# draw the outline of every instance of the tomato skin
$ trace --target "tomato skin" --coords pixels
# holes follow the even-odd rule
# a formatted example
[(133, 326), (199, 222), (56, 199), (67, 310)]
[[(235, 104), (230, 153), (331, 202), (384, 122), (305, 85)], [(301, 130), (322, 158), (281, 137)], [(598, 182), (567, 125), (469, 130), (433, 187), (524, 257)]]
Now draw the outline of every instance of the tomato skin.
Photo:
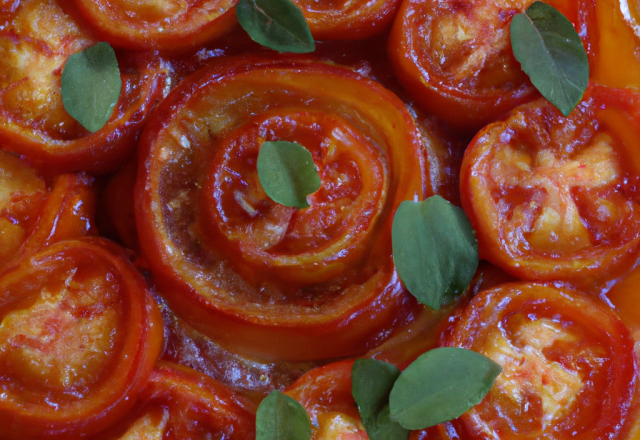
[(477, 134), (465, 153), (461, 174), (461, 188), (462, 204), (477, 234), (481, 256), (511, 274), (521, 279), (538, 280), (564, 279), (587, 286), (598, 280), (612, 279), (632, 264), (640, 246), (640, 208), (635, 183), (640, 175), (640, 163), (633, 152), (640, 115), (638, 109), (639, 95), (631, 91), (592, 86), (583, 101), (567, 119), (554, 107), (542, 100), (519, 107), (503, 120), (489, 125)]
[[(504, 2), (491, 0), (472, 3), (454, 1), (438, 1), (404, 0), (393, 25), (388, 44), (388, 54), (397, 77), (403, 85), (425, 110), (436, 115), (452, 126), (473, 131), (494, 120), (518, 105), (539, 96), (513, 55), (509, 37), (509, 26), (512, 15), (523, 12), (533, 1)], [(566, 2), (551, 2), (575, 23), (577, 22), (577, 7)]]
[(237, 21), (234, 7), (238, 0), (201, 0), (185, 5), (178, 1), (148, 2), (143, 4), (117, 0), (76, 0), (76, 5), (84, 16), (96, 30), (99, 36), (115, 46), (127, 49), (142, 50), (159, 50), (180, 51), (197, 47), (229, 32), (237, 26)]
[[(147, 126), (141, 144), (138, 178), (136, 185), (136, 214), (142, 249), (157, 283), (173, 310), (190, 324), (225, 347), (233, 347), (241, 353), (272, 360), (301, 361), (350, 355), (375, 342), (385, 329), (402, 319), (416, 303), (406, 293), (393, 268), (390, 252), (390, 234), (392, 214), (402, 200), (422, 195), (429, 188), (419, 138), (413, 122), (401, 101), (377, 84), (343, 68), (296, 58), (265, 59), (256, 57), (235, 59), (204, 69), (180, 84), (160, 106)], [(360, 137), (376, 145), (386, 170), (383, 209), (374, 213), (371, 222), (363, 225), (347, 217), (339, 233), (329, 236), (330, 246), (344, 237), (344, 232), (355, 225), (353, 233), (365, 237), (361, 243), (350, 243), (344, 252), (331, 253), (322, 249), (305, 253), (288, 250), (291, 259), (317, 259), (319, 270), (306, 271), (306, 278), (283, 282), (282, 274), (272, 278), (271, 267), (253, 259), (245, 260), (254, 271), (235, 269), (228, 257), (214, 253), (212, 231), (221, 226), (204, 213), (217, 201), (215, 194), (201, 193), (198, 188), (207, 188), (206, 180), (223, 163), (212, 157), (232, 130), (250, 125), (255, 120), (244, 114), (244, 107), (222, 104), (236, 94), (256, 93), (258, 97), (252, 113), (258, 118), (264, 113), (276, 119), (289, 120), (291, 112), (323, 112), (358, 128)], [(183, 236), (182, 243), (190, 243), (195, 236), (202, 253), (212, 255), (205, 260), (171, 239), (160, 206), (185, 208), (172, 222), (186, 222), (180, 230), (189, 231), (190, 237)], [(204, 127), (182, 132), (182, 127), (188, 127), (194, 114), (208, 115), (211, 103), (226, 110), (207, 123), (221, 131), (208, 135)], [(234, 284), (234, 300), (228, 302), (228, 293), (218, 281), (212, 285), (206, 279), (228, 282), (241, 273), (247, 278)], [(266, 302), (253, 290), (262, 286), (276, 289), (277, 303)], [(292, 90), (290, 97), (280, 102), (264, 94), (269, 90)], [(336, 300), (322, 283), (326, 283), (338, 292), (350, 289), (355, 295)], [(334, 281), (323, 281), (323, 266), (341, 275)], [(304, 229), (299, 242), (304, 246), (316, 239)], [(257, 172), (247, 169), (243, 178), (250, 182), (257, 182)], [(243, 205), (234, 205), (235, 218), (242, 219)], [(269, 209), (280, 209), (263, 197), (259, 202)], [(217, 269), (210, 266), (211, 259), (225, 262)], [(365, 126), (355, 118), (354, 113), (369, 121)], [(186, 150), (174, 142), (175, 138), (191, 147)], [(398, 139), (389, 145), (382, 141), (387, 136)], [(308, 288), (312, 295), (305, 298), (299, 295)], [(339, 215), (349, 216), (349, 211), (334, 210)], [(263, 111), (262, 104), (269, 105), (269, 112)], [(188, 125), (178, 121), (189, 118)], [(254, 186), (258, 198), (261, 189)], [(272, 291), (262, 290), (268, 297)]]
[(130, 262), (110, 252), (111, 243), (101, 239), (63, 241), (49, 246), (45, 250), (19, 260), (4, 269), (0, 277), (3, 295), (3, 306), (0, 311), (3, 322), (2, 368), (2, 397), (0, 401), (0, 422), (3, 427), (3, 438), (11, 439), (50, 438), (79, 438), (103, 429), (123, 416), (133, 405), (137, 394), (145, 384), (162, 349), (162, 318), (145, 282)]
[(116, 230), (122, 243), (128, 248), (139, 252), (138, 239), (138, 234), (135, 225), (134, 200), (133, 191), (136, 179), (137, 171), (137, 160), (131, 160), (110, 180), (101, 196), (101, 202), (105, 205), (106, 213)]
[(45, 176), (54, 176), (61, 173), (82, 171), (96, 173), (104, 173), (116, 170), (134, 151), (137, 139), (146, 118), (162, 95), (167, 75), (163, 61), (149, 53), (117, 53), (123, 86), (121, 96), (108, 123), (95, 133), (90, 133), (68, 115), (63, 107), (60, 86), (60, 79), (64, 65), (69, 56), (97, 43), (83, 23), (66, 13), (65, 5), (52, 0), (24, 0), (4, 16), (6, 23), (0, 33), (0, 85), (3, 90), (0, 94), (0, 141), (5, 149), (22, 155)]
[(469, 439), (499, 438), (503, 440), (548, 438), (559, 439), (577, 438), (586, 439), (623, 438), (627, 421), (631, 419), (630, 406), (636, 389), (637, 375), (633, 341), (628, 330), (611, 309), (603, 304), (576, 291), (558, 285), (517, 282), (506, 284), (480, 292), (471, 302), (445, 341), (445, 345), (471, 349), (491, 358), (504, 368), (485, 400), (452, 423), (468, 433)]
[[(219, 382), (184, 366), (163, 361), (158, 363), (151, 374), (147, 383), (138, 396), (136, 406), (127, 417), (96, 437), (95, 440), (114, 440), (124, 438), (161, 438), (165, 440), (188, 440), (202, 437), (207, 434), (220, 435), (229, 440), (251, 440), (255, 438), (255, 405)], [(141, 423), (144, 419), (157, 419), (151, 423)]]

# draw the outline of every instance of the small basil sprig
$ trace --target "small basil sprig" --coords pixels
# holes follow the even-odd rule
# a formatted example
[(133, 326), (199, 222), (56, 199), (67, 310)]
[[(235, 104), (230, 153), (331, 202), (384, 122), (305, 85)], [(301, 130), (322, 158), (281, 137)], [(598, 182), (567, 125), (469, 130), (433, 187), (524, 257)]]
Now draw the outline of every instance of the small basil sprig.
[(359, 359), (354, 363), (351, 374), (352, 384), (352, 394), (358, 406), (361, 418), (366, 430), (369, 440), (406, 440), (410, 432), (396, 422), (390, 419), (389, 395), (396, 380), (400, 375), (400, 370), (392, 364), (372, 359)]
[(490, 390), (497, 376), (501, 373), (502, 369), (498, 364), (476, 352), (460, 348), (444, 347), (426, 352), (405, 369), (396, 381), (389, 396), (389, 403), (391, 418), (407, 429), (413, 430), (424, 429), (459, 417), (481, 401)]
[(300, 209), (309, 206), (306, 197), (320, 188), (321, 181), (315, 167), (311, 153), (301, 145), (293, 142), (280, 141), (276, 142), (265, 142), (261, 145), (257, 161), (257, 168), (259, 180), (267, 195), (274, 201), (283, 205)]
[(240, 0), (236, 6), (236, 13), (239, 23), (254, 41), (263, 46), (280, 52), (307, 53), (315, 51), (315, 44), (308, 25), (300, 9), (290, 0)]
[(451, 204), (438, 195), (421, 202), (404, 201), (399, 207), (394, 217), (392, 228), (392, 237), (393, 257), (398, 273), (408, 290), (422, 303), (434, 309), (438, 309), (452, 301), (467, 288), (478, 266), (479, 260), (477, 243), (473, 229), (463, 210)]
[(276, 390), (270, 393), (259, 405), (256, 416), (256, 440), (310, 440), (312, 431), (309, 417), (304, 407), (294, 399)]
[(534, 85), (546, 99), (559, 109), (567, 117), (580, 101), (588, 85), (589, 71), (588, 59), (581, 40), (570, 21), (556, 9), (540, 1), (535, 1), (524, 13), (515, 15), (512, 19), (510, 28), (512, 49), (515, 57), (520, 63), (523, 71), (528, 75)]
[(122, 85), (118, 64), (113, 48), (107, 43), (101, 42), (69, 57), (64, 67), (61, 78), (61, 92), (63, 105), (68, 114), (76, 120), (90, 132), (96, 132), (107, 123), (120, 96)]

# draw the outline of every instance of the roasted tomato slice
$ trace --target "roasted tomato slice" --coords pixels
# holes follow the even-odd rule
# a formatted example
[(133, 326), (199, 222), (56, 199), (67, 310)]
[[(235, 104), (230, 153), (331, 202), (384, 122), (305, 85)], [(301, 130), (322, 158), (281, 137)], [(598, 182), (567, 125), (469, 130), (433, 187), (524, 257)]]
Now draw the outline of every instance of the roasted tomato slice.
[[(518, 105), (533, 98), (537, 93), (514, 57), (511, 48), (509, 27), (513, 15), (523, 12), (533, 1), (529, 0), (509, 1), (483, 0), (474, 2), (454, 0), (404, 0), (395, 20), (388, 44), (389, 56), (399, 80), (424, 109), (435, 114), (454, 126), (469, 129), (477, 129)], [(572, 22), (577, 23), (577, 2), (551, 1), (552, 5), (561, 10)]]
[(119, 419), (133, 406), (137, 395), (148, 379), (162, 346), (162, 321), (159, 311), (144, 281), (130, 262), (111, 252), (98, 241), (65, 241), (49, 246), (45, 250), (13, 263), (3, 270), (0, 280), (1, 303), (0, 312), (0, 421), (3, 439), (74, 438), (95, 433)]
[(186, 367), (166, 362), (159, 362), (153, 371), (146, 386), (140, 393), (135, 407), (128, 416), (98, 436), (95, 440), (119, 440), (134, 439), (179, 440), (204, 439), (255, 440), (255, 405), (217, 381)]
[(193, 48), (227, 33), (237, 25), (234, 7), (238, 0), (167, 0), (136, 2), (128, 0), (74, 0), (78, 7), (100, 36), (113, 45), (129, 49), (150, 50), (154, 49), (174, 51), (189, 48)]
[(312, 440), (368, 440), (367, 435), (360, 418), (359, 412), (352, 395), (351, 372), (354, 360), (346, 360), (316, 368), (308, 372), (286, 389), (285, 393), (299, 402), (307, 411), (311, 419), (312, 431)]
[(576, 291), (549, 284), (520, 283), (505, 284), (479, 293), (471, 302), (449, 335), (445, 345), (466, 348), (479, 352), (501, 365), (503, 370), (485, 399), (454, 422), (469, 439), (567, 439), (576, 438), (588, 440), (592, 439), (617, 438), (625, 432), (625, 423), (631, 418), (630, 406), (636, 386), (636, 364), (633, 341), (626, 327), (609, 307)]
[(551, 104), (541, 100), (516, 108), (505, 120), (491, 124), (478, 133), (465, 153), (461, 175), (461, 191), (463, 206), (476, 230), (482, 257), (520, 278), (536, 280), (569, 279), (586, 284), (595, 279), (611, 278), (634, 261), (640, 242), (640, 207), (638, 203), (637, 183), (640, 176), (640, 162), (635, 151), (640, 133), (640, 95), (627, 91), (595, 86), (569, 117), (564, 117)]
[[(386, 89), (346, 68), (294, 58), (270, 59), (252, 57), (229, 60), (196, 73), (173, 90), (154, 114), (141, 141), (140, 164), (136, 189), (136, 215), (142, 250), (160, 290), (180, 317), (224, 346), (249, 354), (277, 360), (300, 361), (350, 355), (364, 350), (395, 322), (403, 319), (415, 302), (404, 291), (393, 267), (390, 242), (391, 223), (396, 207), (404, 200), (422, 196), (429, 186), (419, 133), (404, 104)], [(311, 152), (324, 184), (310, 197), (311, 207), (299, 211), (271, 202), (259, 183), (255, 164), (261, 141), (298, 141)]]
[(369, 37), (384, 31), (391, 23), (402, 0), (375, 0), (371, 1), (361, 0), (319, 0), (292, 0), (300, 8), (304, 15), (314, 38), (318, 40), (332, 40), (361, 39)]
[(0, 31), (0, 139), (4, 148), (25, 156), (44, 173), (51, 174), (80, 171), (105, 172), (114, 170), (134, 151), (137, 136), (147, 115), (161, 96), (165, 82), (164, 67), (159, 59), (148, 54), (121, 54), (118, 58), (124, 90), (109, 122), (97, 132), (90, 133), (68, 115), (63, 107), (60, 89), (60, 78), (64, 64), (69, 56), (98, 42), (53, 0), (26, 0), (14, 4), (15, 8), (8, 9), (10, 5), (0, 6), (0, 15), (5, 23)]

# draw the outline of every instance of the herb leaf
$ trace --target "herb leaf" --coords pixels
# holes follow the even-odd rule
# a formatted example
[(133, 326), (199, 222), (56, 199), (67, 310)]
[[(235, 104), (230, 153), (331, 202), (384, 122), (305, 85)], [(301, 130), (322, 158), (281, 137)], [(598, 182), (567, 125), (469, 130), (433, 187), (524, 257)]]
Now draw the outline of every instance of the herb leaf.
[(283, 205), (300, 209), (309, 206), (306, 197), (320, 188), (321, 181), (314, 164), (312, 156), (309, 151), (299, 144), (284, 141), (265, 142), (261, 145), (257, 161), (257, 169), (260, 182), (268, 196), (274, 201)]
[(390, 403), (391, 419), (399, 422), (404, 428), (414, 430), (427, 428), (459, 417), (481, 401), (490, 390), (497, 376), (501, 373), (502, 369), (498, 364), (478, 353), (464, 349), (452, 347), (444, 347), (429, 351), (417, 358), (398, 378), (390, 394)]
[(404, 201), (399, 207), (393, 220), (392, 233), (393, 257), (400, 277), (409, 291), (413, 295), (422, 303), (436, 309), (452, 301), (467, 288), (477, 268), (479, 262), (477, 242), (471, 225), (463, 210), (451, 204), (438, 195), (421, 202)]
[(282, 52), (306, 53), (315, 51), (315, 44), (307, 23), (300, 9), (290, 0), (240, 0), (236, 6), (236, 13), (239, 23), (254, 41), (265, 47)]
[(120, 96), (122, 85), (118, 64), (113, 48), (107, 43), (101, 42), (69, 57), (64, 67), (61, 78), (61, 90), (63, 105), (68, 114), (75, 119), (90, 132), (96, 132), (107, 123)]
[(370, 440), (407, 440), (409, 431), (390, 419), (389, 400), (389, 394), (396, 380), (400, 375), (400, 370), (392, 364), (372, 359), (359, 359), (354, 363), (351, 376), (352, 382), (352, 394), (359, 408), (360, 415)]
[(309, 417), (304, 407), (294, 399), (276, 390), (271, 393), (260, 403), (256, 416), (256, 440), (309, 440), (311, 437), (311, 426)]
[(570, 21), (555, 8), (537, 0), (524, 13), (515, 15), (512, 20), (510, 28), (512, 49), (516, 59), (520, 62), (522, 69), (529, 77), (534, 85), (546, 99), (567, 116), (580, 101), (588, 85), (589, 71), (588, 59), (581, 40)]

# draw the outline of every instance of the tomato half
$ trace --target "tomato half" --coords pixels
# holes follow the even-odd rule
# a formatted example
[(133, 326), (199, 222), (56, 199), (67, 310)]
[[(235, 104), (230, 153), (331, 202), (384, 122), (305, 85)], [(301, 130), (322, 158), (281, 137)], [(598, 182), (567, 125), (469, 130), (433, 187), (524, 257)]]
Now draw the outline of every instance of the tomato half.
[(60, 89), (60, 78), (65, 63), (69, 56), (98, 42), (54, 0), (26, 0), (18, 3), (16, 9), (0, 11), (6, 23), (0, 32), (0, 140), (4, 148), (24, 156), (44, 173), (51, 175), (63, 172), (85, 171), (90, 172), (106, 172), (115, 170), (135, 148), (136, 138), (146, 117), (162, 94), (165, 83), (165, 68), (160, 59), (149, 54), (118, 54), (123, 91), (108, 123), (96, 133), (90, 133), (68, 115), (63, 106)]
[(102, 440), (150, 439), (165, 440), (188, 440), (200, 438), (220, 438), (232, 440), (255, 440), (255, 405), (235, 393), (219, 382), (186, 367), (166, 362), (159, 362), (151, 374), (147, 384), (140, 393), (135, 407), (128, 416), (95, 438)]
[(3, 438), (13, 439), (48, 438), (74, 438), (95, 433), (119, 419), (133, 406), (137, 394), (145, 384), (162, 347), (162, 323), (159, 311), (142, 278), (129, 262), (94, 241), (63, 241), (8, 266), (0, 276), (1, 307), (0, 346), (0, 421)]
[(78, 7), (100, 36), (113, 45), (127, 49), (146, 50), (178, 50), (196, 47), (227, 33), (237, 25), (234, 7), (238, 0), (199, 0), (186, 2), (182, 0), (170, 0), (135, 2), (124, 0), (74, 0)]
[(469, 439), (566, 439), (575, 438), (586, 439), (621, 438), (632, 415), (630, 409), (636, 386), (637, 376), (634, 343), (626, 327), (607, 306), (576, 291), (550, 284), (520, 283), (505, 284), (479, 293), (471, 302), (447, 338), (445, 345), (460, 347), (476, 351), (490, 358), (502, 366), (503, 370), (485, 399), (454, 422)]
[(330, 439), (335, 440), (367, 440), (368, 436), (360, 419), (359, 412), (352, 395), (351, 372), (354, 360), (346, 360), (316, 368), (308, 372), (292, 385), (285, 389), (285, 393), (299, 402), (306, 410), (311, 420), (312, 432), (312, 440)]
[[(421, 197), (430, 190), (419, 133), (404, 104), (386, 89), (346, 68), (294, 58), (270, 59), (249, 56), (210, 66), (181, 83), (158, 108), (146, 129), (141, 144), (140, 166), (136, 186), (136, 215), (142, 250), (161, 291), (177, 314), (217, 342), (246, 354), (281, 360), (299, 361), (349, 355), (362, 350), (416, 305), (400, 284), (392, 262), (390, 236), (393, 213), (403, 200)], [(259, 184), (255, 163), (260, 143), (265, 140), (298, 141), (308, 148), (323, 180), (321, 189), (309, 197), (312, 207), (298, 211), (272, 202)]]
[(481, 256), (519, 278), (537, 280), (569, 279), (586, 285), (597, 279), (610, 279), (631, 265), (640, 246), (640, 206), (638, 202), (637, 183), (640, 178), (640, 161), (635, 151), (640, 133), (640, 95), (630, 91), (594, 86), (569, 117), (563, 117), (555, 107), (543, 100), (519, 107), (504, 120), (491, 124), (477, 134), (465, 153), (461, 175), (461, 191), (463, 205), (477, 233)]
[[(537, 93), (514, 57), (511, 48), (509, 28), (512, 16), (522, 12), (533, 2), (529, 0), (511, 1), (485, 0), (473, 2), (463, 2), (456, 0), (405, 0), (398, 13), (388, 42), (388, 53), (398, 79), (424, 109), (438, 116), (453, 126), (471, 130), (480, 128), (516, 106), (535, 97)], [(552, 1), (552, 5), (560, 9), (573, 23), (577, 23), (577, 6), (574, 2)]]

